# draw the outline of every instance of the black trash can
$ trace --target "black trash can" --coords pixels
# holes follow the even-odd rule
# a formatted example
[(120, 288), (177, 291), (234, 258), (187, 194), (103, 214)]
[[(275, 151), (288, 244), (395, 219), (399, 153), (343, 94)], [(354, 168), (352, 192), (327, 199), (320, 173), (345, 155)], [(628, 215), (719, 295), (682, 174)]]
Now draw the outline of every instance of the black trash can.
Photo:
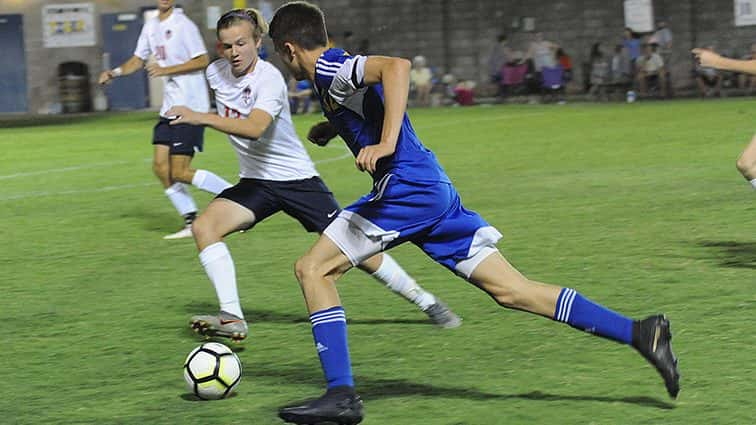
[(74, 113), (91, 111), (90, 80), (87, 64), (79, 62), (65, 62), (58, 65), (59, 94), (63, 113)]

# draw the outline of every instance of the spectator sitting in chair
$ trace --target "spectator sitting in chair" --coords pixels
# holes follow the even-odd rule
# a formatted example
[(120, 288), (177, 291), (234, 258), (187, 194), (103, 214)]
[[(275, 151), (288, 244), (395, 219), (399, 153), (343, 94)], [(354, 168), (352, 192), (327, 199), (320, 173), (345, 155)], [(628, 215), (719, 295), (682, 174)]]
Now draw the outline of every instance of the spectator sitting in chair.
[(600, 49), (595, 52), (591, 66), (589, 95), (593, 97), (598, 96), (604, 89), (604, 84), (609, 83), (609, 65), (604, 56), (603, 52)]
[[(722, 81), (722, 76), (718, 70), (714, 68), (701, 66), (697, 61), (695, 69), (695, 76), (700, 93), (700, 96), (703, 98), (710, 94), (710, 89), (712, 89), (716, 95), (721, 97), (722, 93), (721, 89)], [(707, 50), (714, 50), (714, 46), (707, 46)]]
[(410, 74), (410, 81), (411, 89), (416, 95), (416, 101), (419, 106), (430, 106), (430, 94), (432, 87), (432, 73), (430, 69), (426, 64), (426, 59), (422, 56), (416, 56), (413, 60), (412, 67)]
[(630, 57), (626, 49), (622, 44), (615, 45), (614, 54), (611, 60), (611, 82), (618, 85), (623, 84), (630, 84), (632, 81), (632, 70)]
[[(300, 113), (305, 114), (309, 112), (309, 108), (311, 101), (311, 97), (313, 93), (312, 86), (308, 80), (297, 81), (291, 78), (288, 94), (291, 114), (295, 114)], [(301, 111), (300, 110), (299, 106), (302, 106)]]
[(660, 92), (663, 97), (667, 97), (667, 90), (666, 71), (662, 57), (655, 51), (654, 45), (648, 44), (644, 44), (644, 53), (636, 61), (638, 85), (642, 96), (647, 96), (649, 84), (658, 86)]

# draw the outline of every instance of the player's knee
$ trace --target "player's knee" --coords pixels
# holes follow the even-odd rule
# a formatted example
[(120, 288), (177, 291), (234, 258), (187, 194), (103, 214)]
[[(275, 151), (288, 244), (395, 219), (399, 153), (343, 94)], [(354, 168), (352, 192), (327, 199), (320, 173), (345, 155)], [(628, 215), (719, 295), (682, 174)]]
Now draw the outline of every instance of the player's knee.
[(736, 162), (736, 167), (741, 174), (744, 174), (748, 172), (752, 169), (754, 165), (754, 161), (750, 160), (750, 159), (745, 157), (745, 155), (741, 155)]
[(310, 256), (306, 255), (297, 260), (295, 264), (295, 273), (298, 280), (303, 287), (307, 282), (311, 281), (318, 276), (318, 268), (316, 263)]
[(166, 179), (170, 177), (170, 168), (168, 162), (153, 162), (152, 168), (155, 175), (159, 178)]
[(501, 306), (509, 308), (515, 308), (520, 309), (526, 306), (527, 302), (527, 292), (524, 285), (519, 284), (519, 282), (508, 282), (503, 284), (497, 285), (490, 290), (489, 293), (494, 300)]
[(208, 220), (204, 215), (200, 215), (197, 219), (193, 221), (192, 226), (192, 232), (196, 240), (203, 240), (215, 238), (217, 232), (214, 225), (211, 220)]
[(172, 181), (176, 181), (184, 183), (191, 184), (192, 183), (193, 173), (188, 169), (171, 169), (171, 177)]

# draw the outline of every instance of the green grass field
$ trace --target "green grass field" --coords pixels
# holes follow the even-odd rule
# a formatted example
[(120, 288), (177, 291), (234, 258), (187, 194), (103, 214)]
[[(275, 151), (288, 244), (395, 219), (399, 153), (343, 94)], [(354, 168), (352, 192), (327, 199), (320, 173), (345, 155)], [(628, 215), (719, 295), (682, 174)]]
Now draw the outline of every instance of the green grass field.
[[(411, 111), (414, 125), (426, 145), (435, 151), (470, 209), (477, 210), (505, 235), (499, 249), (532, 279), (574, 287), (593, 299), (635, 318), (662, 311), (671, 318), (682, 375), (680, 399), (669, 400), (657, 372), (632, 350), (541, 318), (499, 308), (487, 296), (437, 265), (412, 246), (402, 246), (391, 253), (424, 286), (443, 298), (465, 319), (462, 328), (445, 332), (426, 324), (424, 315), (359, 271), (350, 272), (338, 286), (347, 311), (354, 373), (367, 410), (365, 424), (413, 425), (566, 424), (746, 424), (755, 422), (756, 195), (734, 168), (735, 159), (754, 133), (756, 103), (746, 100), (599, 105), (473, 107)], [(227, 241), (236, 262), (241, 298), (250, 326), (250, 339), (236, 349), (244, 365), (244, 377), (234, 398), (210, 402), (194, 401), (185, 390), (181, 367), (185, 355), (201, 341), (187, 328), (191, 314), (217, 310), (215, 294), (200, 265), (192, 240), (164, 241), (162, 235), (177, 230), (181, 222), (150, 171), (152, 112), (101, 116), (48, 125), (0, 126), (0, 319), (4, 325), (0, 358), (0, 424), (277, 424), (277, 406), (321, 393), (323, 382), (302, 297), (293, 274), (293, 262), (315, 239), (286, 215), (275, 216), (248, 233), (230, 236)], [(339, 141), (325, 148), (308, 146), (326, 182), (345, 205), (369, 190), (368, 176), (358, 173)], [(234, 180), (238, 163), (224, 135), (208, 129), (204, 152), (193, 163)], [(319, 118), (313, 115), (296, 120), (301, 135)], [(207, 205), (210, 195), (194, 191), (199, 205)]]

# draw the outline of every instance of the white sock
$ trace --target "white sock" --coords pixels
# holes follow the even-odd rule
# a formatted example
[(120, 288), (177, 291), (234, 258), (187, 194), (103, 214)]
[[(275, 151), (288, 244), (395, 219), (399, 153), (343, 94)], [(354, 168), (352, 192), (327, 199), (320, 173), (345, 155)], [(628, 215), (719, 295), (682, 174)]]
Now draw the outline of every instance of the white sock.
[(750, 180), (750, 183), (755, 190), (756, 188), (756, 179), (752, 179), (754, 180)]
[(231, 184), (215, 174), (209, 171), (199, 169), (201, 170), (196, 170), (195, 174), (192, 180), (192, 185), (200, 189), (216, 195), (220, 193), (224, 190), (232, 186)]
[(219, 302), (221, 310), (235, 315), (240, 318), (244, 318), (240, 304), (237, 289), (234, 263), (226, 244), (222, 242), (218, 242), (208, 246), (199, 253), (199, 259), (208, 276), (214, 285)]
[(165, 190), (165, 194), (169, 199), (180, 215), (184, 216), (189, 213), (195, 212), (197, 211), (197, 207), (191, 195), (186, 189), (183, 183), (179, 183), (177, 182)]
[(419, 306), (421, 310), (425, 310), (435, 303), (435, 297), (430, 293), (426, 291), (418, 285), (415, 280), (406, 273), (391, 256), (384, 252), (382, 264), (372, 276), (396, 293), (402, 296), (409, 301), (414, 303)]

